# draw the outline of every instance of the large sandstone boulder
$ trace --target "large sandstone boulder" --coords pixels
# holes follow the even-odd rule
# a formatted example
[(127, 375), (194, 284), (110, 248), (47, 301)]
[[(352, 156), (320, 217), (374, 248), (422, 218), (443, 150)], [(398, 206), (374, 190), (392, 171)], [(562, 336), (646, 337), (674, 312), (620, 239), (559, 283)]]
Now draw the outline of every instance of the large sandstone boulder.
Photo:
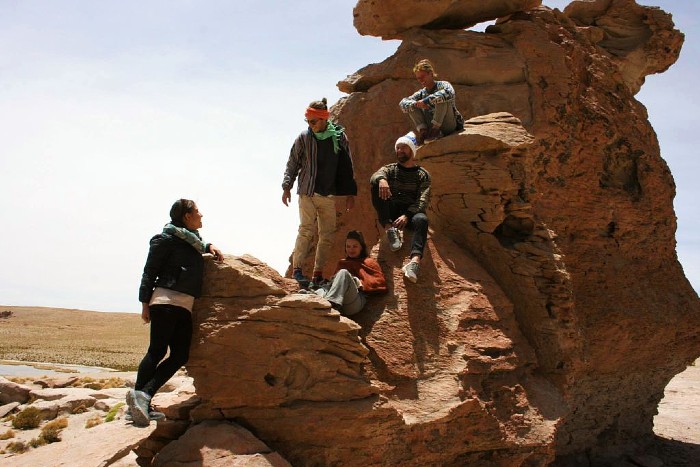
[[(224, 264), (206, 263), (205, 292), (194, 308), (196, 330), (188, 371), (195, 381), (197, 404), (188, 413), (189, 429), (237, 430), (231, 421), (244, 426), (293, 465), (607, 465), (632, 452), (652, 436), (653, 418), (667, 382), (700, 355), (700, 301), (684, 276), (674, 250), (673, 181), (643, 107), (634, 97), (646, 74), (663, 70), (676, 60), (682, 38), (666, 13), (625, 0), (578, 2), (564, 13), (543, 8), (515, 13), (481, 33), (420, 27), (401, 32), (403, 42), (393, 57), (352, 74), (338, 86), (348, 94), (332, 111), (350, 135), (358, 181), (367, 180), (378, 167), (394, 160), (394, 140), (410, 129), (409, 119), (398, 110), (398, 101), (417, 88), (410, 69), (418, 58), (431, 58), (441, 76), (455, 85), (458, 107), (466, 118), (465, 130), (420, 147), (416, 157), (432, 174), (431, 230), (417, 285), (405, 281), (400, 270), (409, 247), (391, 253), (374, 221), (368, 184), (361, 184), (355, 212), (342, 216), (338, 230), (362, 229), (387, 278), (389, 294), (374, 298), (351, 322), (318, 297), (293, 293), (295, 286), (255, 259), (227, 257)], [(183, 454), (189, 450), (177, 441), (167, 448)], [(343, 252), (343, 234), (333, 247), (338, 258)], [(257, 285), (252, 294), (241, 283)], [(207, 442), (193, 443), (201, 453)]]
[[(560, 459), (591, 449), (591, 458), (603, 459), (616, 443), (629, 447), (630, 441), (651, 435), (652, 419), (666, 383), (700, 353), (700, 343), (695, 332), (700, 319), (697, 296), (684, 276), (675, 253), (674, 185), (643, 106), (633, 98), (647, 74), (662, 71), (676, 61), (683, 39), (667, 13), (626, 0), (575, 2), (562, 13), (544, 8), (517, 13), (487, 29), (488, 33), (413, 29), (405, 33), (396, 53), (383, 62), (365, 67), (338, 84), (349, 95), (335, 106), (335, 114), (351, 136), (359, 180), (366, 180), (376, 168), (393, 160), (394, 139), (410, 129), (410, 122), (398, 109), (398, 100), (417, 89), (410, 67), (420, 58), (431, 58), (440, 76), (452, 82), (457, 92), (457, 106), (468, 121), (464, 132), (419, 148), (418, 157), (434, 178), (429, 216), (434, 230), (468, 251), (488, 270), (511, 301), (519, 329), (536, 352), (537, 371), (555, 385), (567, 404), (555, 437), (554, 448)], [(372, 219), (350, 214), (339, 229), (361, 228), (373, 242), (380, 235)], [(371, 212), (367, 185), (359, 197), (359, 212)], [(365, 115), (382, 115), (381, 126)], [(507, 111), (517, 119), (501, 115), (483, 115)], [(528, 146), (523, 135), (524, 129), (533, 138)], [(342, 244), (338, 241), (335, 253), (342, 254)]]
[(266, 445), (256, 438), (247, 430), (233, 423), (217, 421), (208, 421), (197, 425), (188, 431), (176, 443), (172, 443), (165, 447), (154, 459), (152, 463), (153, 467), (179, 465), (198, 465), (210, 467), (248, 466), (253, 467), (287, 467), (291, 466), (280, 455), (270, 450)]
[(379, 36), (386, 39), (400, 37), (402, 32), (415, 27), (420, 27), (428, 29), (462, 29), (470, 27), (478, 23), (509, 15), (516, 12), (531, 9), (541, 4), (541, 0), (385, 0), (381, 1), (369, 0), (359, 0), (353, 11), (354, 25), (360, 34)]
[(640, 6), (633, 0), (576, 0), (567, 6), (564, 13), (586, 32), (594, 43), (606, 51), (619, 68), (625, 83), (634, 93), (638, 92), (647, 75), (664, 71), (674, 63), (680, 51), (684, 38), (683, 34), (673, 28), (673, 22), (669, 14), (657, 8)]

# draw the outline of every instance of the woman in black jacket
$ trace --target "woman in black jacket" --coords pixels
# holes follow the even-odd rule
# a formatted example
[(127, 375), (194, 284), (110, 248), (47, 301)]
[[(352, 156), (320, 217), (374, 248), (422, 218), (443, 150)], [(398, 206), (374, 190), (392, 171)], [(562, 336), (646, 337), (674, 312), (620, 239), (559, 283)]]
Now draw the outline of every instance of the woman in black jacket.
[[(139, 291), (139, 299), (142, 304), (142, 318), (145, 323), (150, 323), (150, 346), (139, 366), (134, 389), (128, 391), (126, 399), (134, 425), (147, 426), (151, 419), (163, 418), (163, 414), (153, 411), (150, 405), (151, 399), (161, 386), (167, 382), (188, 359), (192, 333), (192, 320), (191, 313), (194, 301), (201, 293), (204, 266), (203, 253), (211, 253), (218, 262), (223, 259), (222, 252), (210, 243), (204, 243), (197, 230), (202, 227), (202, 216), (193, 200), (179, 199), (173, 205), (170, 212), (171, 222), (165, 225), (162, 232), (152, 237)], [(169, 347), (169, 357), (163, 360)]]

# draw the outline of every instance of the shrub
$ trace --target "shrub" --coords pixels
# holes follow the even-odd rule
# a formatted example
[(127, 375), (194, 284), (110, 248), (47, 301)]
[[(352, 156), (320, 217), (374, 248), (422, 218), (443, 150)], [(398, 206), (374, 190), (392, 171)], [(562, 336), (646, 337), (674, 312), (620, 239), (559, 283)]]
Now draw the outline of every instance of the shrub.
[(40, 411), (34, 407), (27, 407), (15, 416), (12, 422), (12, 427), (23, 430), (37, 428), (40, 424), (43, 418), (43, 417)]
[(43, 437), (39, 436), (39, 437), (31, 439), (29, 442), (29, 445), (34, 448), (36, 448), (44, 445), (48, 443), (47, 442)]
[(14, 431), (12, 429), (8, 429), (5, 433), (1, 434), (0, 435), (0, 440), (5, 440), (13, 438), (15, 435)]
[(90, 418), (86, 420), (85, 428), (88, 429), (96, 426), (102, 423), (102, 417), (98, 414), (93, 414)]
[(88, 389), (98, 390), (114, 388), (120, 388), (125, 387), (126, 382), (123, 378), (113, 377), (107, 379), (103, 378), (99, 379), (95, 379), (90, 377), (85, 377), (78, 380), (71, 385), (77, 387), (90, 388)]
[(86, 405), (81, 404), (73, 409), (71, 413), (75, 415), (76, 414), (81, 414), (87, 412), (88, 409), (84, 406)]
[(62, 418), (53, 420), (44, 425), (41, 430), (41, 435), (40, 437), (48, 443), (51, 443), (61, 441), (60, 434), (62, 430), (68, 426), (68, 422), (67, 418), (63, 417)]
[(115, 419), (118, 412), (125, 404), (124, 402), (120, 402), (115, 405), (115, 406), (111, 408), (107, 415), (105, 417), (105, 422), (110, 422), (114, 420)]
[(23, 442), (19, 441), (17, 442), (13, 442), (8, 444), (6, 447), (7, 450), (12, 453), (22, 453), (28, 451), (28, 446)]

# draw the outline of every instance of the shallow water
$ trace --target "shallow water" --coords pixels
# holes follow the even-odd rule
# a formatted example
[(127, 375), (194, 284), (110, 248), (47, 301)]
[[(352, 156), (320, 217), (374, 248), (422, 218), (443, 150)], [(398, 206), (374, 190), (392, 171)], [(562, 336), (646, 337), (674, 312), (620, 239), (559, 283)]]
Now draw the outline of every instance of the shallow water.
[(0, 364), (0, 376), (29, 376), (52, 375), (60, 374), (65, 375), (80, 373), (94, 373), (116, 371), (111, 369), (78, 365), (60, 364), (55, 364), (37, 363), (42, 368), (38, 368), (29, 364)]

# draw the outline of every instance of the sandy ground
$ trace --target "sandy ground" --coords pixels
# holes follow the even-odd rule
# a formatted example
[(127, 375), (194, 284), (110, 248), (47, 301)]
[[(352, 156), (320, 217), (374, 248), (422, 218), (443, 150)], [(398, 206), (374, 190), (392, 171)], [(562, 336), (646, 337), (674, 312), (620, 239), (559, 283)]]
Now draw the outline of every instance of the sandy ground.
[(653, 452), (648, 453), (664, 461), (664, 466), (669, 467), (700, 466), (700, 358), (695, 363), (673, 379), (665, 389), (665, 396), (659, 406), (659, 412), (654, 421), (654, 430), (657, 436)]

